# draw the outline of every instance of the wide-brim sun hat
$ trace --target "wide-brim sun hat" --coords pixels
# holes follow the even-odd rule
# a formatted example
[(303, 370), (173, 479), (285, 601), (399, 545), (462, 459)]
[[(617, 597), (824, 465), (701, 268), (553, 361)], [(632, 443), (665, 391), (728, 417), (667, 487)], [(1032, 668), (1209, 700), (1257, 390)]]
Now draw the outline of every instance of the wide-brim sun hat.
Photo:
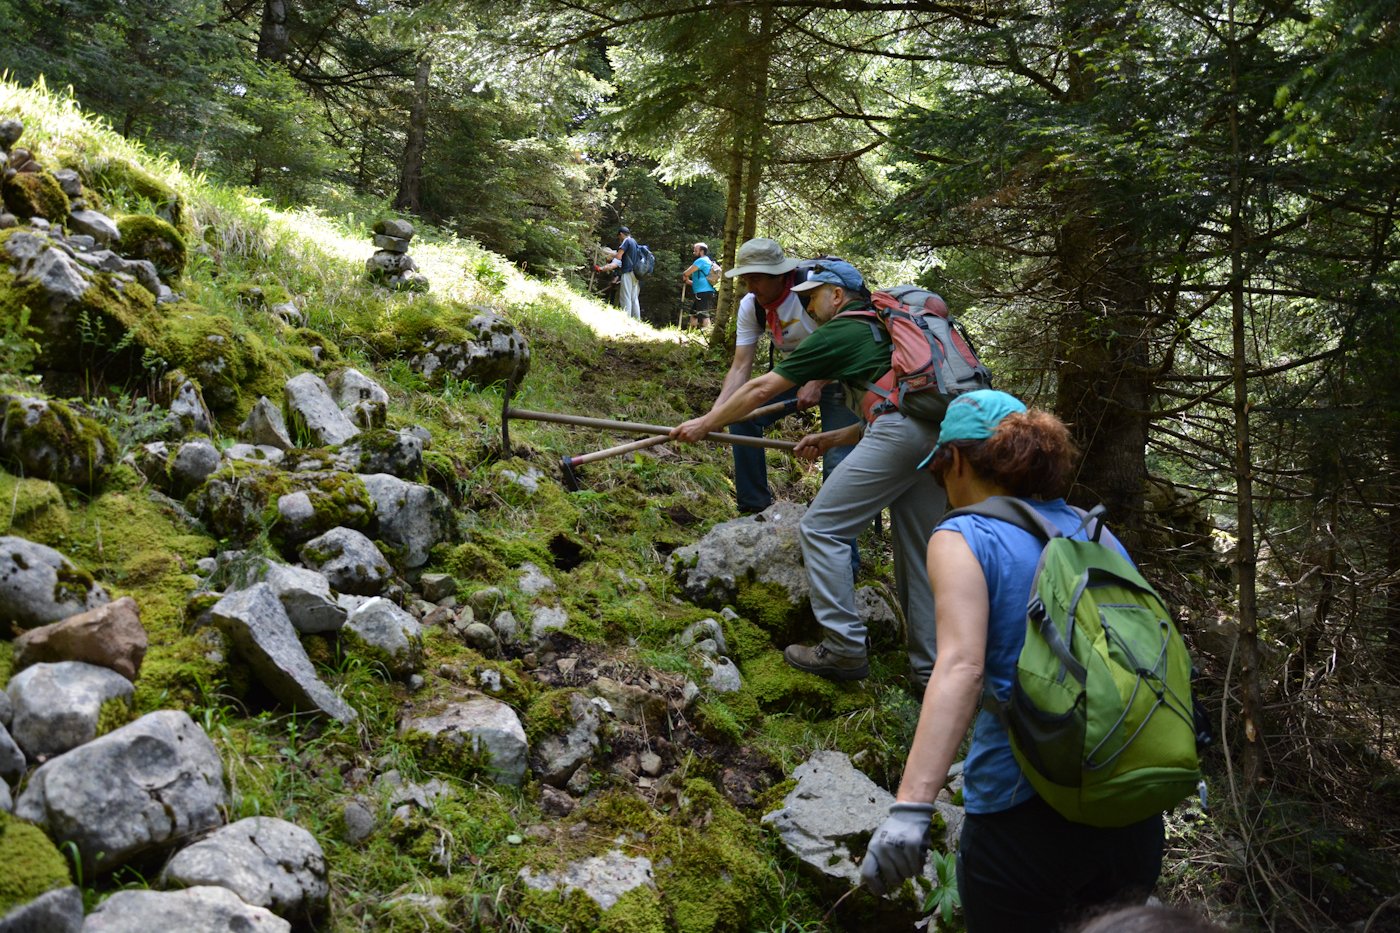
[(728, 270), (724, 273), (728, 279), (752, 273), (779, 275), (792, 271), (799, 263), (798, 259), (786, 257), (781, 246), (777, 241), (766, 238), (754, 238), (743, 243), (737, 251), (735, 268)]
[(981, 389), (958, 395), (949, 403), (940, 427), (939, 439), (931, 452), (919, 464), (917, 469), (924, 469), (944, 444), (959, 440), (985, 440), (993, 436), (1001, 422), (1007, 415), (1027, 412), (1026, 406), (1020, 400), (1005, 392), (989, 389)]

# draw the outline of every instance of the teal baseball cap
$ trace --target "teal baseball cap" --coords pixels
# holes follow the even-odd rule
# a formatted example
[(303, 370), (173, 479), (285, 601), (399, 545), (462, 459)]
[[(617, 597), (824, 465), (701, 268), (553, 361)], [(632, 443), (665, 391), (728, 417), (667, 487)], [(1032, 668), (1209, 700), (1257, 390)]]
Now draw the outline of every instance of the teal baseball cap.
[(1026, 406), (1020, 400), (1005, 392), (989, 389), (981, 389), (959, 395), (949, 404), (941, 424), (938, 440), (933, 449), (919, 464), (918, 469), (923, 470), (944, 443), (960, 440), (984, 440), (993, 436), (1000, 422), (1008, 415), (1027, 411)]

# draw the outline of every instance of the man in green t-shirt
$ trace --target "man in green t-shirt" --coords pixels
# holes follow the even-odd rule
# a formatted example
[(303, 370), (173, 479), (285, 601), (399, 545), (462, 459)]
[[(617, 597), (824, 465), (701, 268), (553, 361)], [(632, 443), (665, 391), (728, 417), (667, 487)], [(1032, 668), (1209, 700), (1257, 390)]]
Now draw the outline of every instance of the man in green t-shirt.
[[(933, 600), (924, 563), (928, 538), (945, 508), (944, 494), (931, 475), (917, 468), (936, 442), (937, 427), (894, 411), (878, 415), (846, 428), (805, 436), (798, 444), (795, 453), (811, 460), (834, 447), (860, 442), (827, 479), (799, 524), (799, 536), (810, 586), (812, 611), (827, 633), (819, 645), (788, 645), (784, 657), (790, 665), (834, 680), (857, 680), (868, 675), (866, 626), (857, 611), (849, 542), (887, 506), (891, 511), (897, 593), (907, 621), (909, 655), (915, 681), (923, 686), (932, 672), (935, 647)], [(891, 344), (884, 332), (866, 320), (834, 317), (842, 311), (866, 306), (869, 297), (860, 273), (846, 261), (823, 261), (795, 291), (811, 291), (807, 312), (819, 328), (770, 372), (746, 382), (720, 406), (671, 430), (672, 438), (692, 442), (741, 418), (779, 393), (812, 380), (839, 380), (847, 384), (847, 399), (860, 399), (890, 368)]]

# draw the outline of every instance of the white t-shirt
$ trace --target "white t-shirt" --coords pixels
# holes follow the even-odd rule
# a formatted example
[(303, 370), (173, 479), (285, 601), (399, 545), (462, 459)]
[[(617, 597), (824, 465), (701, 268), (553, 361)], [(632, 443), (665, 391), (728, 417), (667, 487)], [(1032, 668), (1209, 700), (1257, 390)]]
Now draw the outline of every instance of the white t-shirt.
[[(778, 352), (785, 354), (795, 350), (805, 338), (816, 331), (818, 323), (806, 313), (797, 294), (789, 292), (777, 311), (783, 337), (777, 343)], [(755, 345), (766, 330), (766, 311), (758, 305), (753, 294), (749, 293), (744, 296), (739, 306), (736, 328), (736, 347)]]

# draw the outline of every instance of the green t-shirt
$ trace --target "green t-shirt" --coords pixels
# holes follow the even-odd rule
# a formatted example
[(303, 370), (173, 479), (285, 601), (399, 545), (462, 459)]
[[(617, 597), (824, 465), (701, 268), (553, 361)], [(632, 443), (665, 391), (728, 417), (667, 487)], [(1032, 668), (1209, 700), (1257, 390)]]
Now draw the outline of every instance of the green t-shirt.
[(811, 335), (805, 338), (797, 349), (775, 365), (773, 372), (799, 386), (811, 380), (840, 380), (850, 388), (848, 395), (857, 400), (862, 397), (870, 382), (876, 381), (889, 370), (892, 344), (888, 340), (876, 341), (869, 321), (848, 318), (834, 320), (822, 325)]

